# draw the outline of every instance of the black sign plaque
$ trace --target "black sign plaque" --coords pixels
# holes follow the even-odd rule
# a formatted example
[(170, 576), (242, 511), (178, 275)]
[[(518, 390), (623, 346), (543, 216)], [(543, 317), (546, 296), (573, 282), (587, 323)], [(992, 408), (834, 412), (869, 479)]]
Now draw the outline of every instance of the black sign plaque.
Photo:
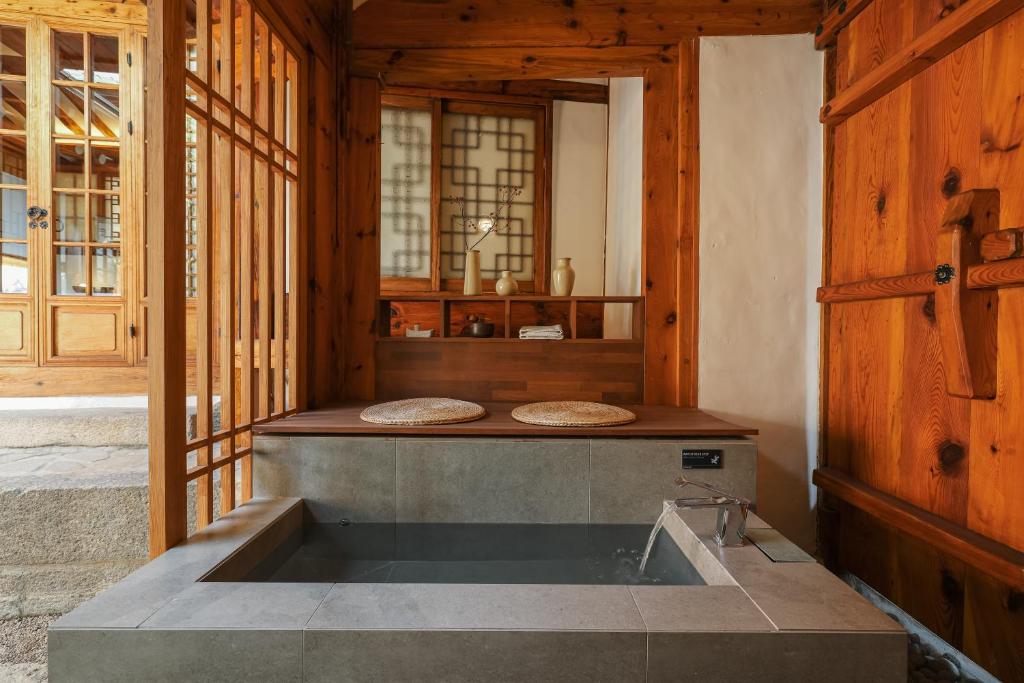
[(721, 469), (723, 465), (723, 449), (683, 449), (682, 454), (682, 466), (684, 470), (693, 469)]

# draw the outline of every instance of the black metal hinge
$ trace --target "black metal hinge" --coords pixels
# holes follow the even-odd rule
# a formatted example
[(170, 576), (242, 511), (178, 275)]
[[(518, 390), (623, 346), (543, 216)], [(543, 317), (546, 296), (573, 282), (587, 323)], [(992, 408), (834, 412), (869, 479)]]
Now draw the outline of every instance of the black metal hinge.
[(132, 65), (132, 52), (127, 52), (126, 57), (127, 64), (130, 68)]
[(129, 327), (129, 333), (131, 338), (135, 338), (137, 334), (137, 332), (136, 327), (134, 323), (131, 323)]
[(133, 121), (129, 121), (127, 125), (127, 130), (129, 135), (133, 135), (134, 131)]

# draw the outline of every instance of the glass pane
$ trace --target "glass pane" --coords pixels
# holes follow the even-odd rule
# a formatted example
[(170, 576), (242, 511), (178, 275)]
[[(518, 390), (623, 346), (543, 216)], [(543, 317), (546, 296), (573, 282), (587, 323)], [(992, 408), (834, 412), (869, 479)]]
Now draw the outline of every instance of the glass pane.
[(106, 144), (93, 143), (91, 147), (91, 189), (116, 190), (120, 188), (120, 151), (119, 147)]
[(55, 147), (54, 188), (82, 188), (86, 187), (85, 176), (85, 143), (59, 143)]
[(184, 0), (185, 22), (185, 54), (186, 68), (193, 73), (198, 73), (198, 63), (199, 53), (197, 25), (198, 20), (197, 13), (197, 6), (195, 0)]
[(83, 247), (69, 247), (57, 246), (55, 250), (55, 290), (58, 295), (85, 295), (87, 291), (87, 284), (85, 256)]
[(292, 151), (296, 151), (297, 143), (298, 104), (297, 100), (298, 76), (297, 62), (289, 51), (286, 57), (286, 70), (287, 78), (285, 87), (286, 129), (286, 136), (285, 143), (287, 148)]
[(92, 248), (92, 262), (93, 294), (100, 296), (111, 296), (119, 294), (119, 279), (121, 256), (120, 248)]
[(7, 75), (22, 76), (26, 75), (26, 48), (25, 31), (22, 27), (0, 26), (0, 73)]
[(386, 277), (404, 277), (429, 278), (431, 258), (431, 146), (432, 114), (426, 111), (386, 107), (382, 109), (381, 156), (381, 276)]
[(120, 138), (120, 125), (119, 90), (90, 89), (91, 105), (90, 113), (91, 123), (91, 135), (101, 137)]
[[(446, 278), (462, 278), (464, 266), (464, 252), (467, 245), (481, 251), (481, 268), (484, 279), (498, 278), (502, 270), (508, 270), (516, 280), (533, 280), (535, 247), (533, 237), (535, 145), (535, 125), (532, 119), (453, 113), (445, 113), (442, 122), (442, 198), (464, 198), (465, 215), (456, 202), (442, 199), (441, 218), (441, 258), (442, 276)], [(488, 223), (493, 223), (493, 232), (483, 240)]]
[(0, 243), (0, 292), (7, 294), (28, 294), (29, 274), (27, 244), (13, 243)]
[(28, 222), (27, 213), (27, 194), (26, 190), (4, 189), (0, 191), (0, 238), (18, 240), (25, 240)]
[(54, 132), (59, 135), (85, 135), (86, 131), (85, 120), (85, 88), (62, 86), (57, 86), (54, 90), (55, 107), (54, 112)]
[(54, 197), (54, 209), (51, 224), (54, 231), (54, 241), (61, 242), (86, 242), (86, 195), (62, 193), (57, 192)]
[(91, 58), (92, 66), (91, 81), (95, 83), (110, 84), (116, 84), (120, 82), (119, 69), (119, 53), (118, 38), (114, 36), (91, 35)]
[(84, 51), (84, 35), (79, 33), (54, 32), (54, 39), (55, 79), (69, 81), (85, 81)]
[(24, 82), (11, 82), (0, 83), (0, 128), (16, 130), (25, 130), (27, 106), (26, 87)]
[(121, 239), (120, 206), (120, 195), (93, 195), (91, 199), (92, 210), (91, 214), (92, 236), (92, 241), (100, 243), (119, 243)]
[(0, 140), (0, 183), (23, 185), (27, 183), (27, 157), (26, 138), (18, 136), (2, 136)]
[(196, 251), (191, 249), (186, 251), (186, 285), (185, 289), (187, 298), (194, 299), (198, 296), (198, 260)]

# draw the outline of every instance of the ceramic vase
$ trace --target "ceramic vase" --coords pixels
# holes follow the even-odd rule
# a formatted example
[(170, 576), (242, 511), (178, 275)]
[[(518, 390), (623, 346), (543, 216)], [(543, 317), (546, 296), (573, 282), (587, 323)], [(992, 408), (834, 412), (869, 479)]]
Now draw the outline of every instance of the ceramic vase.
[(503, 296), (509, 296), (517, 294), (519, 291), (518, 282), (511, 276), (511, 271), (505, 270), (501, 272), (501, 277), (495, 282), (495, 290), (498, 295)]
[(572, 292), (575, 280), (575, 272), (571, 266), (571, 258), (559, 258), (552, 275), (552, 293), (556, 296), (570, 296)]
[(465, 257), (464, 282), (464, 295), (478, 295), (482, 294), (482, 284), (480, 266), (480, 250), (472, 250), (466, 252)]

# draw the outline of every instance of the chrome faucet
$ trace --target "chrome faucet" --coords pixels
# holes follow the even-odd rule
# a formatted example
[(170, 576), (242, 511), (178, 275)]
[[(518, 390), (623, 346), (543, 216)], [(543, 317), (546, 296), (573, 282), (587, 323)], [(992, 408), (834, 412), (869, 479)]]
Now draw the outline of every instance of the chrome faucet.
[(720, 547), (731, 547), (744, 545), (745, 524), (750, 501), (744, 498), (726, 493), (708, 484), (689, 480), (680, 475), (675, 482), (679, 487), (694, 486), (702, 489), (714, 495), (703, 497), (680, 498), (673, 501), (678, 509), (717, 508), (717, 521), (714, 539)]

